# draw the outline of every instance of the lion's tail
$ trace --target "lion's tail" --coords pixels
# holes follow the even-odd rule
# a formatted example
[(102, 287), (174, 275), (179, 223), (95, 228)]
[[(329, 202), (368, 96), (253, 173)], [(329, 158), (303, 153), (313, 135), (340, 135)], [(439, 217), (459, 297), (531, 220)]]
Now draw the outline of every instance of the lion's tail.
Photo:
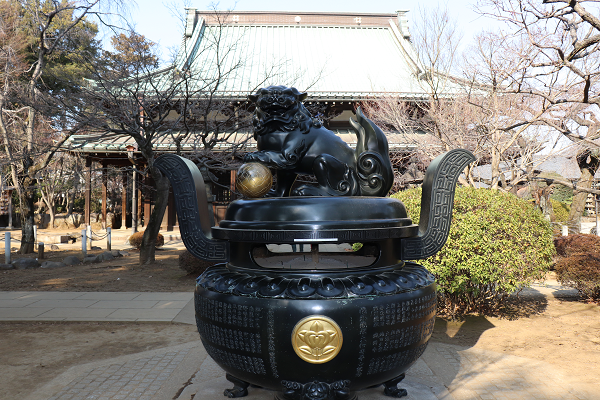
[(355, 152), (357, 171), (360, 187), (361, 195), (372, 196), (386, 196), (392, 186), (394, 176), (389, 154), (389, 149), (387, 139), (381, 129), (375, 125), (372, 121), (365, 117), (360, 108), (358, 108), (356, 113), (357, 117), (356, 121), (351, 118), (350, 122), (356, 131), (357, 137), (357, 146)]

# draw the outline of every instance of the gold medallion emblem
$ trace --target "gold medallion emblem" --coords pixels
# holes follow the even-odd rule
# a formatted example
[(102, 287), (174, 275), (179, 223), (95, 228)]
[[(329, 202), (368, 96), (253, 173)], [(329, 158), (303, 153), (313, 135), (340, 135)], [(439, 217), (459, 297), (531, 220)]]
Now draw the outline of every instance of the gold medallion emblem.
[(342, 345), (342, 335), (340, 327), (331, 319), (327, 317), (319, 315), (314, 315), (305, 318), (298, 322), (293, 330), (292, 339), (292, 345), (297, 355), (302, 359), (310, 363), (317, 364), (328, 362), (338, 354)]

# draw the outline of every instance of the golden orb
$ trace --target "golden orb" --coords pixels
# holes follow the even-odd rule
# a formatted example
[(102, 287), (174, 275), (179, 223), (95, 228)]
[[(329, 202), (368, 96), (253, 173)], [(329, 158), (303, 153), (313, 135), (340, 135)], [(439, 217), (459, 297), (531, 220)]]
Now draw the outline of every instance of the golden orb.
[(237, 190), (243, 195), (249, 198), (258, 198), (262, 197), (271, 189), (273, 182), (273, 177), (271, 171), (261, 163), (253, 162), (251, 163), (244, 164), (237, 170), (236, 185)]

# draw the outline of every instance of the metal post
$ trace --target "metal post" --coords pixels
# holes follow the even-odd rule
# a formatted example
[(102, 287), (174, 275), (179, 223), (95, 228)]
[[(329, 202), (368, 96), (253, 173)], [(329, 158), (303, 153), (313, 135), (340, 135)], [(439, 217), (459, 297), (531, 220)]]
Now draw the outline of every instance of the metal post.
[(311, 244), (312, 261), (315, 263), (318, 263), (319, 261), (319, 244)]
[(87, 231), (88, 249), (88, 250), (92, 250), (92, 233), (91, 224), (86, 226)]
[(107, 228), (107, 189), (108, 179), (107, 168), (105, 164), (102, 164), (102, 224), (103, 228)]
[(91, 224), (91, 187), (92, 165), (92, 159), (88, 157), (85, 160), (85, 195), (84, 216), (84, 220), (85, 224)]
[(44, 258), (44, 243), (42, 242), (41, 241), (38, 245), (38, 259), (40, 259), (40, 260)]
[(107, 233), (107, 250), (110, 251), (111, 251), (111, 231), (112, 231), (111, 227), (107, 227), (106, 229)]
[(598, 220), (598, 201), (600, 201), (600, 196), (599, 198), (597, 194), (596, 196), (596, 236), (600, 236), (600, 220)]
[(128, 187), (127, 182), (128, 173), (127, 170), (123, 170), (122, 173), (122, 183), (123, 187), (121, 203), (121, 217), (122, 221), (121, 228), (123, 230), (127, 229), (126, 226), (126, 222), (127, 200), (127, 191)]
[(5, 232), (5, 264), (10, 264), (11, 262), (11, 233), (9, 232)]
[(82, 251), (82, 252), (85, 258), (87, 255), (87, 244), (86, 231), (85, 229), (81, 231)]
[(34, 247), (37, 243), (37, 226), (35, 225), (33, 225), (33, 237)]
[(8, 211), (8, 228), (11, 229), (13, 228), (12, 213), (12, 191), (9, 191)]

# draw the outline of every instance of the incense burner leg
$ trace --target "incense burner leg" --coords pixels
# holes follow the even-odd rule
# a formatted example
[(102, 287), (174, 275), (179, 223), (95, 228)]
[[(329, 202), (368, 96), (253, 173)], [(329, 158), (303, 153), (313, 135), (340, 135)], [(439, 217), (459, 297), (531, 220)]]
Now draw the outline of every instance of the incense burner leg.
[(398, 384), (405, 378), (405, 374), (403, 373), (397, 377), (386, 382), (384, 382), (384, 395), (391, 397), (398, 398), (403, 397), (407, 395), (407, 389), (398, 388)]
[(354, 392), (351, 392), (348, 387), (350, 383), (349, 379), (330, 383), (315, 381), (304, 384), (296, 382), (288, 381), (283, 380), (282, 384), (284, 388), (281, 394), (283, 397), (277, 396), (276, 400), (356, 400), (357, 398)]
[(229, 374), (226, 374), (226, 379), (234, 384), (234, 387), (231, 389), (226, 389), (224, 392), (224, 396), (231, 398), (244, 397), (248, 395), (248, 391), (247, 389), (250, 384), (233, 376)]

